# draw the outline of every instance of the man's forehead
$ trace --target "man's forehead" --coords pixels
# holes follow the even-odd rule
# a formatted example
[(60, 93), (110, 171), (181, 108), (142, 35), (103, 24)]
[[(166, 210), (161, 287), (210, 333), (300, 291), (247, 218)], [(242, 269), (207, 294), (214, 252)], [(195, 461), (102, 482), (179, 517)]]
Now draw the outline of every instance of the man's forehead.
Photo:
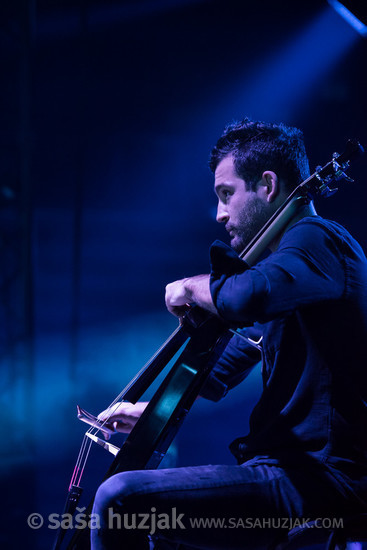
[(215, 187), (224, 183), (233, 183), (243, 181), (235, 172), (234, 162), (232, 156), (228, 155), (219, 163), (215, 171), (215, 181), (214, 183)]
[(218, 164), (215, 173), (220, 172), (222, 172), (226, 170), (230, 170), (230, 169), (234, 170), (234, 159), (232, 155), (233, 154), (229, 154), (223, 158)]

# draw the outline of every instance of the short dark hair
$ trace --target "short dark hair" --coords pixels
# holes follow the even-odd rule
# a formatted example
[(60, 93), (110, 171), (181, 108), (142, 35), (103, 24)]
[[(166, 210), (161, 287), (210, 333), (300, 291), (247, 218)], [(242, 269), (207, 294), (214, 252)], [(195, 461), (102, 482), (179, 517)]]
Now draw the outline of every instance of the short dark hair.
[(214, 172), (221, 161), (229, 154), (233, 155), (235, 169), (238, 176), (244, 180), (250, 189), (254, 189), (257, 182), (261, 179), (262, 173), (266, 170), (273, 170), (284, 182), (286, 190), (290, 191), (310, 175), (309, 164), (304, 143), (303, 134), (299, 129), (287, 126), (282, 123), (276, 124), (254, 121), (246, 117), (244, 120), (228, 125), (212, 150), (209, 163), (210, 169)]

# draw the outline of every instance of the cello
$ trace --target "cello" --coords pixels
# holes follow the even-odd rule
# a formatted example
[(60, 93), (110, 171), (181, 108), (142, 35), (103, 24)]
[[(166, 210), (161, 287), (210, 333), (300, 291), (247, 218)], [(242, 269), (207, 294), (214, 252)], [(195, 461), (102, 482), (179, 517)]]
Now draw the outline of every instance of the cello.
[[(250, 344), (259, 348), (261, 343), (248, 339), (237, 331), (238, 327), (231, 326), (215, 315), (208, 313), (195, 305), (188, 309), (176, 330), (130, 383), (116, 398), (109, 408), (112, 416), (115, 404), (122, 400), (135, 404), (178, 351), (184, 347), (143, 413), (120, 449), (98, 437), (96, 433), (111, 434), (114, 430), (108, 419), (102, 421), (78, 407), (78, 415), (81, 420), (91, 425), (84, 438), (70, 485), (64, 513), (74, 516), (82, 491), (80, 483), (89, 451), (93, 441), (108, 449), (115, 457), (102, 481), (120, 472), (157, 468), (208, 377), (219, 355), (234, 333), (248, 340)], [(223, 256), (232, 273), (240, 273), (256, 264), (271, 242), (279, 236), (301, 209), (319, 196), (330, 196), (338, 190), (331, 186), (340, 179), (352, 180), (345, 173), (352, 159), (365, 151), (357, 141), (349, 141), (342, 155), (334, 153), (332, 160), (323, 167), (318, 168), (311, 176), (297, 186), (239, 256), (229, 247), (218, 241), (213, 244), (211, 250), (212, 261)], [(89, 548), (89, 532), (93, 500), (85, 511), (86, 520), (84, 528), (76, 528), (67, 543), (66, 550), (85, 550)], [(60, 550), (68, 529), (60, 527), (53, 550)]]

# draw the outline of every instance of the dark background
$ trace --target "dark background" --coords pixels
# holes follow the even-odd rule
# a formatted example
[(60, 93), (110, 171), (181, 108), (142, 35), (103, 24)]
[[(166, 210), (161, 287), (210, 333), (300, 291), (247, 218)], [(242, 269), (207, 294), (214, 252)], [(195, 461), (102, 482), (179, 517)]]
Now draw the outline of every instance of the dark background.
[[(48, 513), (60, 513), (84, 429), (75, 416), (77, 402), (94, 414), (104, 409), (177, 325), (164, 308), (164, 286), (177, 278), (208, 271), (208, 247), (215, 238), (226, 239), (223, 229), (216, 225), (212, 175), (207, 166), (209, 152), (227, 122), (247, 116), (263, 120), (282, 121), (303, 128), (312, 170), (329, 161), (334, 150), (342, 152), (348, 138), (357, 138), (366, 145), (366, 41), (322, 0), (295, 2), (211, 0), (15, 1), (0, 6), (1, 73), (0, 234), (1, 401), (3, 417), (1, 433), (0, 467), (3, 486), (1, 548), (51, 548), (54, 532), (46, 527)], [(248, 415), (261, 387), (257, 370), (246, 383), (220, 404), (198, 401), (180, 433), (168, 459), (170, 464), (233, 463), (227, 445), (233, 438), (246, 432)], [(350, 171), (357, 183), (340, 183), (340, 192), (317, 206), (320, 213), (344, 224), (367, 249), (365, 158), (354, 163)], [(96, 488), (110, 458), (99, 447), (93, 451), (85, 485)], [(27, 515), (36, 512), (45, 515), (45, 525), (37, 531), (26, 526)]]

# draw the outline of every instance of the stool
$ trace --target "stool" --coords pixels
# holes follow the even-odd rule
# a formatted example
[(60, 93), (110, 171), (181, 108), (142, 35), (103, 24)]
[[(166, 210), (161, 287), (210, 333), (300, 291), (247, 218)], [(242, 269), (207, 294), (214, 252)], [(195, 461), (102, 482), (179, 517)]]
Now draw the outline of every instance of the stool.
[(272, 550), (296, 550), (305, 549), (321, 545), (325, 550), (345, 550), (349, 542), (356, 542), (360, 543), (367, 542), (367, 513), (357, 514), (336, 520), (338, 527), (320, 527), (317, 521), (313, 521), (291, 529), (283, 540), (274, 545)]

